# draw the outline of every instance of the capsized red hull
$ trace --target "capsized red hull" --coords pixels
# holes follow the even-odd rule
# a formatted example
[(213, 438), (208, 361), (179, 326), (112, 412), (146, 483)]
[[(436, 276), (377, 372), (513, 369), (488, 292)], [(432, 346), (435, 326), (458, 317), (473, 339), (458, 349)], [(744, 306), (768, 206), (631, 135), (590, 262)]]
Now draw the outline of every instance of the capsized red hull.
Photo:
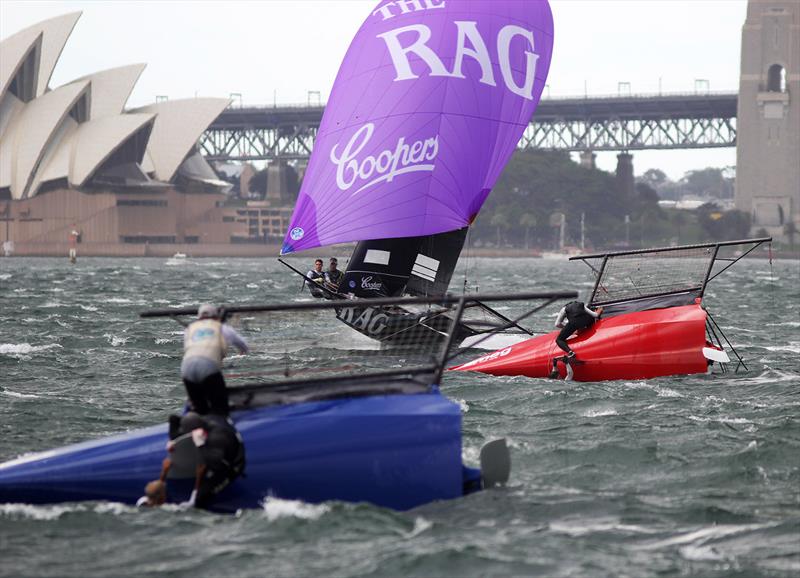
[[(568, 342), (581, 363), (573, 364), (574, 381), (595, 381), (625, 379), (643, 379), (671, 375), (705, 373), (709, 367), (701, 349), (707, 346), (705, 333), (706, 313), (699, 304), (621, 314), (607, 319), (601, 319), (590, 328), (577, 333)], [(535, 337), (450, 369), (462, 371), (477, 371), (494, 375), (524, 375), (530, 377), (548, 377), (552, 367), (552, 358), (565, 355), (555, 344), (558, 330), (549, 334)], [(567, 374), (563, 362), (558, 362), (558, 369), (562, 378)]]

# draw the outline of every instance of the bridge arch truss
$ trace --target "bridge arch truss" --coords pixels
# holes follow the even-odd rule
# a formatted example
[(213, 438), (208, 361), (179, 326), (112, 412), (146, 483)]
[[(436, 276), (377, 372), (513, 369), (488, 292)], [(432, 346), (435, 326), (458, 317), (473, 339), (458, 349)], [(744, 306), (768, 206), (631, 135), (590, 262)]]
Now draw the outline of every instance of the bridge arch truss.
[[(522, 149), (577, 151), (616, 151), (658, 149), (692, 149), (736, 146), (736, 118), (737, 96), (734, 92), (721, 94), (611, 97), (542, 100), (533, 121), (526, 129), (518, 145)], [(324, 109), (320, 107), (262, 107), (230, 108), (223, 112), (204, 134), (199, 143), (200, 150), (210, 160), (242, 161), (265, 160), (304, 160), (310, 156)]]

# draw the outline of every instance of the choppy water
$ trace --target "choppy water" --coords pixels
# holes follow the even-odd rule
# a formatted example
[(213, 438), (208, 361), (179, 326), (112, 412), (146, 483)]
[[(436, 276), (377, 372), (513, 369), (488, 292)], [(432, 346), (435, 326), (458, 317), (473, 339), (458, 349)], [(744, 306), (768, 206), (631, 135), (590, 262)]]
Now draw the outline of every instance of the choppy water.
[[(400, 513), (364, 504), (330, 503), (315, 505), (270, 499), (261, 510), (226, 516), (169, 509), (142, 512), (119, 504), (0, 505), (0, 576), (272, 575), (394, 576), (398, 575), (697, 576), (798, 576), (800, 567), (800, 270), (797, 262), (744, 261), (714, 282), (705, 301), (751, 368), (746, 373), (587, 384), (463, 374), (449, 375), (442, 390), (463, 407), (465, 458), (473, 464), (484, 441), (505, 435), (510, 440), (514, 469), (510, 486)], [(170, 265), (159, 259), (82, 259), (73, 267), (63, 259), (0, 259), (0, 459), (155, 423), (180, 404), (184, 394), (177, 376), (180, 359), (180, 326), (136, 318), (142, 308), (209, 301), (246, 302), (297, 299), (298, 281), (272, 260), (208, 259)], [(580, 265), (539, 260), (486, 259), (476, 262), (482, 290), (588, 289), (589, 277)], [(284, 328), (246, 334), (256, 349), (267, 352)], [(553, 309), (537, 321), (542, 330), (552, 323)], [(246, 371), (247, 358), (234, 363)], [(324, 331), (346, 332), (331, 324)]]

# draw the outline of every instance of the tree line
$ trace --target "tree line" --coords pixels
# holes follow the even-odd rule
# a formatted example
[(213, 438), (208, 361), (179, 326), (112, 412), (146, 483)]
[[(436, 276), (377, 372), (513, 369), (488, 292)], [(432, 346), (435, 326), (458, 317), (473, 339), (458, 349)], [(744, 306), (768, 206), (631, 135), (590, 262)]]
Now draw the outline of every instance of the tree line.
[(633, 193), (621, 191), (614, 174), (581, 166), (573, 162), (566, 152), (516, 151), (475, 221), (471, 235), (476, 246), (502, 246), (550, 249), (558, 247), (561, 213), (565, 221), (565, 245), (579, 246), (581, 236), (581, 220), (583, 215), (586, 248), (680, 244), (747, 237), (750, 227), (750, 215), (736, 210), (725, 211), (712, 201), (694, 210), (681, 210), (659, 206), (661, 187), (681, 188), (701, 196), (731, 197), (733, 193), (728, 170), (711, 168), (690, 172), (678, 185), (671, 183), (661, 171), (648, 171), (636, 184)]

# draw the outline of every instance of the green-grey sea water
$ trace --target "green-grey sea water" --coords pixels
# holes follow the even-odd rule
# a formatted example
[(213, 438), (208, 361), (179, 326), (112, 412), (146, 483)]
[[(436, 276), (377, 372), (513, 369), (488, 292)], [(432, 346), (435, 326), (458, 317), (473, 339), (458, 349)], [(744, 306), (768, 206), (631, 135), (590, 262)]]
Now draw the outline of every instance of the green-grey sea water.
[[(514, 471), (507, 487), (398, 512), (364, 504), (311, 504), (269, 499), (261, 509), (228, 516), (173, 509), (142, 511), (119, 504), (98, 502), (51, 505), (0, 504), (0, 575), (5, 576), (660, 576), (800, 576), (800, 267), (797, 262), (754, 259), (741, 262), (712, 283), (705, 302), (750, 368), (738, 374), (672, 377), (641, 381), (582, 383), (464, 374), (447, 374), (442, 390), (462, 406), (465, 461), (475, 464), (480, 446), (490, 438), (509, 438)], [(64, 259), (0, 258), (0, 460), (157, 423), (182, 404), (183, 390), (178, 375), (181, 353), (181, 327), (172, 322), (139, 320), (137, 313), (145, 308), (213, 301), (246, 303), (300, 299), (298, 278), (271, 259), (81, 259), (73, 266)], [(579, 264), (538, 259), (480, 259), (470, 261), (470, 281), (489, 291), (590, 289), (589, 273)], [(287, 326), (265, 324), (243, 330), (257, 355), (235, 359), (230, 372), (246, 372), (259, 358), (280, 350)], [(292, 326), (291, 335), (328, 336), (327, 347), (349, 348), (350, 330), (323, 316), (312, 327)], [(532, 322), (538, 330), (548, 330), (556, 310), (553, 306)]]

